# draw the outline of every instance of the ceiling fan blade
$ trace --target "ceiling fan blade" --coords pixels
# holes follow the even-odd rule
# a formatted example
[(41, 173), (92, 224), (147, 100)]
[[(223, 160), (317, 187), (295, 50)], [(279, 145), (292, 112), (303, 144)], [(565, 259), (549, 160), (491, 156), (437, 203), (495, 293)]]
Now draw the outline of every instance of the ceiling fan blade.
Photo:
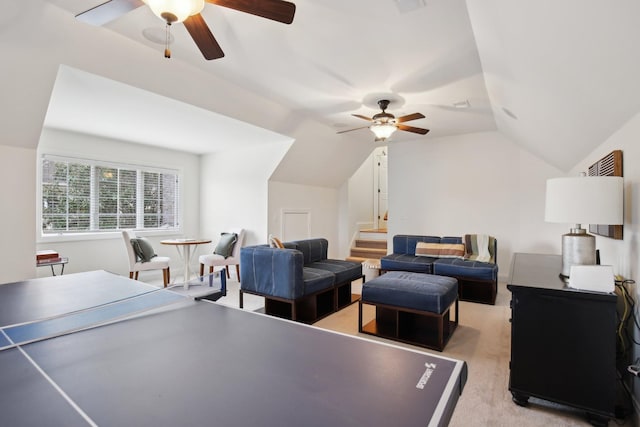
[(200, 13), (189, 17), (183, 22), (187, 30), (202, 53), (206, 60), (211, 60), (224, 57), (224, 53)]
[(362, 126), (364, 127), (360, 127), (352, 129), (347, 130), (339, 131), (336, 133), (339, 134), (349, 132), (366, 128), (370, 127), (368, 126)]
[(352, 116), (356, 117), (369, 121), (373, 121), (373, 119), (362, 115), (356, 114), (352, 114)]
[(400, 130), (415, 133), (424, 135), (430, 131), (427, 129), (420, 128), (399, 124), (398, 123), (397, 128)]
[(75, 16), (77, 20), (96, 26), (101, 26), (145, 4), (143, 1), (137, 0), (109, 0)]
[(295, 14), (296, 6), (291, 2), (280, 0), (206, 0), (207, 2), (265, 18), (287, 24), (292, 23)]
[(425, 118), (424, 114), (418, 113), (414, 113), (407, 115), (403, 116), (396, 119), (396, 123), (401, 123), (414, 120)]

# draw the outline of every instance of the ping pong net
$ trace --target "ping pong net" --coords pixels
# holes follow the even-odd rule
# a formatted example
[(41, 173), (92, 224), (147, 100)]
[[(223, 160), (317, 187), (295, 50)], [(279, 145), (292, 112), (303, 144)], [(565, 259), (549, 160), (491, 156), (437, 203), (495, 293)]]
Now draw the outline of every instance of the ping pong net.
[[(89, 283), (91, 276), (87, 279), (86, 286), (93, 286), (97, 295), (75, 303), (72, 310), (42, 315), (40, 310), (34, 310), (33, 316), (26, 320), (0, 326), (0, 351), (35, 342), (53, 338), (122, 321), (132, 318), (152, 314), (162, 310), (177, 308), (194, 303), (194, 300), (205, 299), (214, 301), (226, 294), (226, 276), (217, 272), (190, 281), (188, 286), (177, 284), (164, 289), (103, 272), (90, 272), (97, 274), (95, 282)], [(45, 287), (51, 283), (43, 285), (41, 289), (43, 298), (51, 297), (52, 290)], [(115, 286), (106, 292), (104, 288), (116, 284), (126, 287), (120, 291)], [(74, 297), (72, 292), (68, 297)], [(128, 282), (131, 286), (126, 288)], [(25, 310), (29, 309), (28, 303)], [(58, 280), (64, 280), (63, 276)]]

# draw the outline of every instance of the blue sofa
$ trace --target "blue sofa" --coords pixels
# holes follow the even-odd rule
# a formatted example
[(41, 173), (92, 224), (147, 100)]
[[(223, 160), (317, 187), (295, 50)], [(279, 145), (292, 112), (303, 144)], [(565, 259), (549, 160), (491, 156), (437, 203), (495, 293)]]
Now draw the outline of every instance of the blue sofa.
[(240, 308), (243, 308), (243, 294), (248, 293), (265, 297), (265, 313), (307, 323), (311, 323), (356, 301), (351, 293), (351, 281), (363, 278), (361, 263), (351, 262), (327, 258), (328, 248), (328, 240), (321, 238), (284, 242), (285, 249), (275, 248), (264, 245), (242, 247), (240, 254)]
[(444, 258), (415, 256), (417, 242), (452, 244), (459, 244), (464, 243), (462, 237), (447, 237), (412, 235), (394, 235), (393, 240), (393, 253), (381, 258), (381, 271), (407, 271), (453, 277), (458, 280), (459, 296), (461, 300), (491, 304), (495, 304), (497, 293), (498, 272), (497, 259), (497, 240), (492, 238), (488, 249), (492, 258), (491, 262), (481, 262), (458, 258)]

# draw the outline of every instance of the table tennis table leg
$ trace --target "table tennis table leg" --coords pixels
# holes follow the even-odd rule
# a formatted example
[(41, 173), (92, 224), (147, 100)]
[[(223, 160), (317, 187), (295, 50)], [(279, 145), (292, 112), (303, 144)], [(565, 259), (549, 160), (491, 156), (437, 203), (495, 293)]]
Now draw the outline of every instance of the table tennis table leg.
[[(220, 278), (220, 289), (223, 296), (226, 296), (226, 277), (223, 271), (222, 273), (218, 273), (218, 277)], [(212, 271), (208, 276), (209, 280), (209, 287), (213, 287), (213, 282), (214, 274)], [(204, 276), (200, 276), (200, 281), (202, 281)], [(242, 308), (242, 305), (239, 307)]]

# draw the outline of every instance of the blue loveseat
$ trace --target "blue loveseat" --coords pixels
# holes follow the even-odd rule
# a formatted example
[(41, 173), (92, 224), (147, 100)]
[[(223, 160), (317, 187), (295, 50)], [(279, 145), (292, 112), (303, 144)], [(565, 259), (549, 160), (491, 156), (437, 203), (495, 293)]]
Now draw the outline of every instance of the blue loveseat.
[(255, 294), (265, 297), (265, 313), (307, 323), (311, 323), (356, 301), (351, 295), (351, 282), (363, 277), (361, 263), (351, 262), (327, 258), (328, 248), (328, 240), (321, 238), (284, 242), (285, 249), (275, 248), (264, 245), (242, 247), (240, 254), (240, 308), (243, 308), (243, 293)]
[(491, 238), (488, 249), (491, 256), (491, 262), (483, 262), (459, 258), (444, 258), (425, 256), (416, 256), (416, 247), (418, 242), (448, 244), (464, 244), (463, 237), (447, 237), (412, 235), (394, 235), (393, 240), (393, 253), (381, 258), (381, 271), (407, 271), (453, 277), (458, 280), (459, 298), (463, 300), (491, 304), (495, 304), (497, 293), (497, 278), (498, 274), (497, 257), (497, 242), (496, 238)]

